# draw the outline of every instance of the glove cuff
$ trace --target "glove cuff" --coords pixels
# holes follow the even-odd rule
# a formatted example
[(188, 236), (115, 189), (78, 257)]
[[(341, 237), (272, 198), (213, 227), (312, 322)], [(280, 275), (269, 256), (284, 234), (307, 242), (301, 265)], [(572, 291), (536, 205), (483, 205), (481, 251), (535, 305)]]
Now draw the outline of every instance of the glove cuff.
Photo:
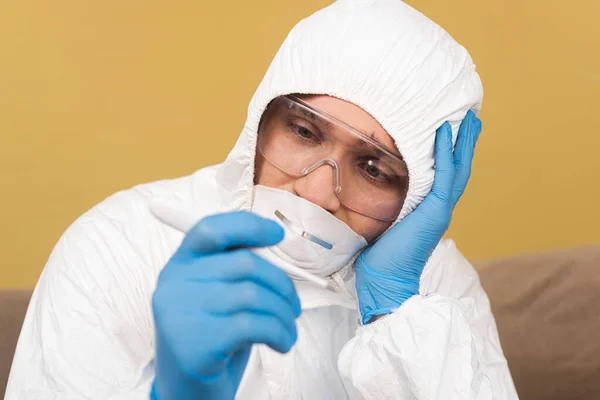
[(392, 277), (380, 273), (370, 268), (365, 263), (361, 253), (357, 259), (355, 264), (356, 280), (356, 287), (358, 298), (360, 311), (363, 325), (367, 324), (374, 316), (388, 314), (399, 307), (409, 298), (419, 293), (419, 280), (406, 279), (399, 277)]
[(153, 381), (150, 394), (150, 400), (159, 400), (159, 399), (156, 393), (155, 382), (155, 380), (153, 380)]

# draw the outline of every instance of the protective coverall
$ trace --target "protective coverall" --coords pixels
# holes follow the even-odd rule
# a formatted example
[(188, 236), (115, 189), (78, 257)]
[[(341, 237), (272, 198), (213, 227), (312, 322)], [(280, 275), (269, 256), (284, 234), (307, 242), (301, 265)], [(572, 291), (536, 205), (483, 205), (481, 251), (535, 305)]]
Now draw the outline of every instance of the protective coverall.
[[(151, 300), (158, 274), (182, 240), (182, 234), (164, 226), (149, 214), (148, 203), (156, 196), (186, 204), (201, 216), (232, 210), (247, 210), (251, 208), (257, 133), (260, 118), (267, 104), (276, 96), (292, 93), (328, 94), (354, 103), (373, 115), (394, 139), (406, 162), (410, 175), (408, 194), (398, 221), (410, 213), (430, 190), (433, 179), (433, 144), (435, 129), (448, 120), (455, 131), (468, 109), (478, 110), (482, 99), (482, 86), (468, 52), (428, 18), (398, 0), (341, 0), (298, 23), (285, 40), (250, 103), (247, 121), (236, 145), (223, 164), (202, 169), (187, 177), (141, 185), (112, 195), (79, 218), (61, 237), (44, 269), (30, 303), (11, 370), (6, 399), (147, 399), (154, 374), (154, 335)], [(440, 242), (421, 275), (420, 292), (388, 316), (363, 326), (354, 303), (298, 285), (303, 311), (298, 321), (298, 342), (285, 356), (258, 344), (254, 347), (236, 397), (240, 399), (509, 399), (517, 397), (502, 350), (488, 299), (473, 268), (450, 240)], [(335, 273), (351, 283), (353, 271), (351, 264)]]

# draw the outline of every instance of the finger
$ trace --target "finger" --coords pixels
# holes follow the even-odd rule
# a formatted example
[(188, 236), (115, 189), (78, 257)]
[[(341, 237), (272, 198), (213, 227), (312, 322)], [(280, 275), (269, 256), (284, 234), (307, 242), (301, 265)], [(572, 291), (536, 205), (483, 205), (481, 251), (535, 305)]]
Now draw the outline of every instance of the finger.
[(283, 239), (284, 231), (276, 222), (260, 217), (253, 213), (241, 211), (210, 216), (203, 219), (188, 232), (177, 252), (203, 254), (222, 252), (228, 249), (239, 247), (261, 247), (274, 245)]
[(449, 123), (445, 122), (438, 130), (436, 134), (435, 149), (435, 176), (432, 188), (432, 193), (441, 198), (448, 198), (453, 186), (454, 176), (454, 163), (452, 149), (452, 131)]
[(455, 174), (452, 197), (453, 206), (456, 204), (464, 192), (471, 173), (472, 162), (474, 154), (475, 145), (481, 130), (481, 122), (472, 111), (469, 111), (460, 126), (457, 140), (454, 152), (454, 158)]
[(234, 315), (236, 317), (223, 317), (226, 318), (233, 318), (234, 323), (226, 332), (223, 339), (224, 352), (230, 354), (242, 347), (254, 344), (264, 344), (276, 351), (283, 353), (288, 352), (296, 341), (297, 337), (297, 332), (295, 322), (292, 327), (285, 326), (279, 319), (272, 315), (246, 312)]
[(437, 131), (435, 145), (435, 174), (432, 189), (417, 209), (427, 215), (433, 215), (441, 210), (449, 209), (451, 199), (454, 177), (454, 163), (452, 151), (452, 131), (449, 123), (445, 122)]
[(294, 325), (294, 320), (300, 315), (298, 310), (294, 310), (290, 303), (277, 294), (262, 285), (249, 281), (239, 282), (241, 283), (227, 284), (220, 283), (211, 285), (211, 288), (203, 295), (205, 304), (202, 305), (203, 309), (218, 316), (225, 316), (245, 312), (249, 312), (261, 314), (269, 314), (278, 318), (286, 326), (290, 326)]
[(454, 161), (456, 166), (458, 161), (459, 161), (464, 157), (468, 155), (469, 150), (474, 142), (473, 137), (474, 129), (474, 121), (476, 118), (475, 114), (469, 110), (462, 121), (459, 128), (456, 144), (454, 148)]
[(168, 265), (163, 270), (159, 279), (163, 282), (170, 281), (184, 281), (211, 282), (215, 281), (226, 282), (239, 282), (250, 281), (266, 287), (286, 301), (296, 313), (300, 313), (301, 306), (296, 289), (290, 277), (277, 267), (247, 249), (239, 249), (200, 258), (181, 264)]

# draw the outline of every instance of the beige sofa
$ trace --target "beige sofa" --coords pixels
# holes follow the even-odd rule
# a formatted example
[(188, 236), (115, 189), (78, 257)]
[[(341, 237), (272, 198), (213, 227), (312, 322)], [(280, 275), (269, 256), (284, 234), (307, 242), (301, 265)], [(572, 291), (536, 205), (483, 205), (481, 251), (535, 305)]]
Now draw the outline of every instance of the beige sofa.
[[(496, 318), (503, 347), (511, 369), (518, 392), (522, 400), (600, 399), (600, 246), (585, 248), (539, 253), (476, 264), (483, 284), (489, 295)], [(14, 349), (30, 293), (26, 291), (0, 291), (0, 397), (4, 397), (4, 390)]]

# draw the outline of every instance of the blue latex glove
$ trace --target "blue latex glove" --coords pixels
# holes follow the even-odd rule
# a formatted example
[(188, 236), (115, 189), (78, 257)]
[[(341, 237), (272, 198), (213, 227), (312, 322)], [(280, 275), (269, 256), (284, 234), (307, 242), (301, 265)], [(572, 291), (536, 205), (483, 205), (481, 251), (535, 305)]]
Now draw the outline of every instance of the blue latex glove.
[(475, 145), (481, 131), (481, 121), (470, 110), (460, 126), (454, 152), (452, 148), (452, 135), (450, 125), (446, 122), (437, 130), (435, 143), (436, 161), (434, 184), (431, 191), (417, 208), (359, 256), (355, 264), (356, 286), (363, 323), (369, 323), (374, 316), (388, 314), (398, 307), (410, 297), (419, 293), (419, 280), (425, 265), (449, 226), (454, 208), (464, 191), (470, 175)]
[(277, 351), (284, 353), (290, 350), (297, 337), (295, 320), (301, 313), (300, 302), (291, 279), (281, 270), (245, 248), (274, 245), (283, 239), (284, 232), (278, 224), (248, 212), (237, 212), (207, 217), (197, 224), (185, 237), (180, 247), (161, 272), (152, 302), (156, 333), (156, 374), (150, 399), (164, 400), (219, 399), (233, 399), (248, 361), (252, 344), (262, 343)]

